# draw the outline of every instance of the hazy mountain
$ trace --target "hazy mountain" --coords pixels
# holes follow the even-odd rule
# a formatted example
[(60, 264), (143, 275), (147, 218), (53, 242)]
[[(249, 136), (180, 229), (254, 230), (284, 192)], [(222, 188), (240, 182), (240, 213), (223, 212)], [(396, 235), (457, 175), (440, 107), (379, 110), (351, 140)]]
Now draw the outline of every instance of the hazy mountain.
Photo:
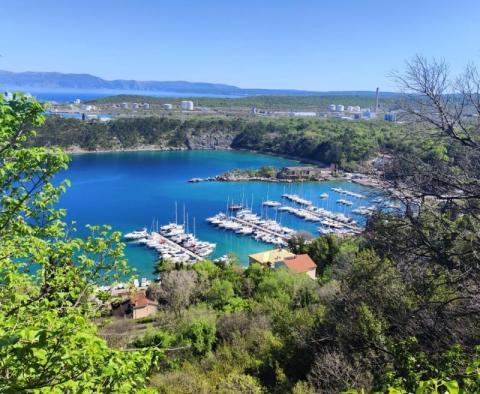
[[(198, 82), (176, 81), (147, 81), (125, 80), (105, 80), (99, 77), (88, 74), (69, 74), (54, 72), (13, 72), (0, 70), (0, 85), (25, 89), (56, 89), (73, 90), (77, 89), (88, 90), (106, 89), (111, 90), (156, 92), (168, 92), (200, 94), (231, 95), (239, 96), (254, 95), (353, 95), (368, 96), (376, 93), (372, 91), (347, 91), (319, 92), (298, 90), (278, 89), (243, 89), (232, 85)], [(383, 97), (386, 93), (382, 92)]]

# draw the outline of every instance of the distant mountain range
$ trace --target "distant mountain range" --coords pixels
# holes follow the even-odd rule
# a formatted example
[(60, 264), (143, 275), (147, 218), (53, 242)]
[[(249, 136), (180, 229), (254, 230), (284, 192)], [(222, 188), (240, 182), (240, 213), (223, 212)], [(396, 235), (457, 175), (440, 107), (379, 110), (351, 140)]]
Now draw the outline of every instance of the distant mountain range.
[[(303, 96), (321, 95), (326, 96), (370, 96), (375, 95), (375, 91), (333, 91), (321, 92), (285, 89), (245, 89), (230, 85), (213, 83), (178, 81), (147, 81), (125, 80), (105, 80), (99, 77), (88, 74), (76, 74), (52, 72), (15, 72), (0, 70), (0, 86), (11, 88), (31, 89), (96, 90), (108, 90), (146, 92), (166, 92), (192, 94), (199, 95), (203, 94), (210, 95), (239, 96), (266, 95)], [(391, 96), (396, 94), (389, 92), (382, 92), (382, 96)]]

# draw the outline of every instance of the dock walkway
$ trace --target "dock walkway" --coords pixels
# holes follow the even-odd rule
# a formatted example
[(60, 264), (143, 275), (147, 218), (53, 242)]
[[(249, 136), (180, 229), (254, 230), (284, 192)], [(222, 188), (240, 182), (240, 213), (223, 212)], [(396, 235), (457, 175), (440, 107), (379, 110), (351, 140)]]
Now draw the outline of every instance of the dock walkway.
[(190, 250), (180, 245), (160, 234), (155, 232), (154, 232), (152, 233), (151, 234), (153, 239), (156, 240), (160, 240), (172, 246), (174, 246), (180, 248), (181, 250), (197, 260), (203, 260), (205, 259)]
[[(358, 234), (362, 232), (362, 230), (360, 227), (341, 221), (311, 210), (303, 208), (295, 208), (299, 211), (304, 212), (302, 213), (307, 213), (320, 219), (327, 219), (353, 231), (353, 232)], [(285, 211), (293, 214), (295, 214), (289, 211)], [(315, 208), (317, 207), (311, 206)]]
[(243, 225), (248, 226), (275, 236), (284, 240), (285, 241), (289, 240), (288, 239), (285, 235), (277, 233), (271, 230), (267, 229), (264, 228), (256, 224), (251, 223), (242, 219), (240, 219), (236, 217), (231, 217), (230, 219), (238, 222), (242, 224)]

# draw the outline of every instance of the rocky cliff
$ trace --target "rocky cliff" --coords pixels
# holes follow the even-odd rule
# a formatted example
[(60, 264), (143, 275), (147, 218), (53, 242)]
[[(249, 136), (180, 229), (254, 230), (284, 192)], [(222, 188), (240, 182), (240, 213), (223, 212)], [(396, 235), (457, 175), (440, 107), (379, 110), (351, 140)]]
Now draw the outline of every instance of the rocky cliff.
[(189, 149), (229, 149), (232, 143), (235, 136), (234, 134), (230, 134), (219, 132), (211, 132), (213, 133), (191, 134), (187, 136), (187, 140), (186, 144)]

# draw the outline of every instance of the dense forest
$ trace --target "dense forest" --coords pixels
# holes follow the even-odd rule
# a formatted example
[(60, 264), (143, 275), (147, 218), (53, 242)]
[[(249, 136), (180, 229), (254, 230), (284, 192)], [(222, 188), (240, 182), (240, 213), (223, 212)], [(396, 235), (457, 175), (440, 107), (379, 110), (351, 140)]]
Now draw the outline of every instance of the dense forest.
[[(78, 147), (85, 150), (124, 149), (134, 149), (142, 146), (192, 148), (192, 140), (199, 141), (206, 139), (206, 144), (201, 144), (200, 148), (227, 148), (255, 150), (299, 157), (329, 164), (333, 163), (350, 170), (357, 168), (358, 164), (374, 156), (381, 151), (403, 143), (404, 139), (401, 126), (379, 121), (364, 121), (354, 122), (342, 120), (312, 119), (299, 119), (295, 118), (254, 120), (246, 118), (195, 118), (183, 120), (172, 117), (155, 117), (120, 119), (107, 122), (92, 122), (54, 117), (48, 117), (44, 125), (39, 128), (37, 136), (31, 142), (37, 146), (55, 146), (65, 148)], [(212, 145), (212, 136), (222, 141), (219, 145)]]
[[(148, 296), (159, 302), (159, 313), (139, 321), (116, 319), (109, 315), (110, 293), (99, 291), (97, 285), (131, 273), (124, 258), (120, 234), (105, 226), (90, 226), (90, 235), (81, 239), (64, 220), (65, 212), (54, 207), (69, 183), (53, 184), (54, 174), (68, 166), (68, 156), (59, 149), (32, 146), (36, 128), (42, 127), (44, 107), (31, 98), (19, 96), (7, 102), (0, 98), (0, 383), (0, 392), (13, 393), (295, 393), (405, 393), (451, 394), (480, 392), (480, 129), (478, 117), (462, 117), (473, 108), (480, 109), (480, 78), (474, 68), (468, 68), (462, 79), (449, 79), (445, 64), (416, 58), (398, 80), (415, 95), (422, 95), (423, 112), (418, 112), (418, 106), (404, 109), (418, 116), (424, 127), (411, 129), (411, 139), (424, 138), (425, 146), (392, 145), (392, 159), (385, 166), (385, 179), (393, 186), (406, 209), (379, 213), (370, 218), (362, 235), (351, 237), (324, 236), (313, 240), (300, 233), (290, 240), (289, 247), (293, 253), (308, 253), (317, 265), (317, 280), (281, 269), (272, 269), (253, 264), (244, 270), (233, 259), (227, 263), (200, 262), (188, 268), (159, 261), (155, 268), (161, 281), (148, 287)], [(459, 105), (452, 106), (448, 93), (456, 81), (462, 81), (456, 92), (464, 95)]]

